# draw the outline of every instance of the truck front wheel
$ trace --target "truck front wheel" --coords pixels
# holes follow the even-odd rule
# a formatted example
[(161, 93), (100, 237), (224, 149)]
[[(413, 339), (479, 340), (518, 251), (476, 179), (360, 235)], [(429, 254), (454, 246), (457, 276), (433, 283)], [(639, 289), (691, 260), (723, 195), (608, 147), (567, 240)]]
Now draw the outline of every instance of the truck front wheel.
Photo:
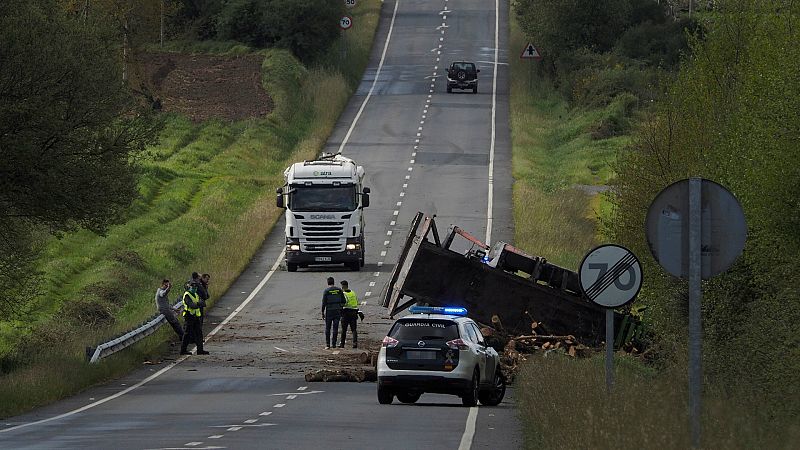
[(291, 263), (287, 262), (287, 271), (290, 272), (296, 272), (298, 268), (298, 264), (296, 263)]
[(359, 261), (356, 261), (349, 263), (349, 268), (353, 271), (360, 271), (361, 266), (361, 262)]

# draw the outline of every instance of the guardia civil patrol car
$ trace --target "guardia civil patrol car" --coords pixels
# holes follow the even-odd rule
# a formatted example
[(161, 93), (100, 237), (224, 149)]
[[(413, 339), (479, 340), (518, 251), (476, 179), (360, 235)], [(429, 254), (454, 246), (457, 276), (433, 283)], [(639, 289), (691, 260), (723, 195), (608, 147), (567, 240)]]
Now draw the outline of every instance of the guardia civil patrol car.
[(467, 311), (463, 308), (411, 306), (411, 314), (397, 320), (382, 342), (377, 365), (377, 395), (380, 404), (391, 404), (395, 396), (402, 403), (415, 403), (424, 392), (458, 395), (465, 406), (475, 406), (479, 400), (483, 405), (494, 406), (501, 402), (505, 393), (505, 379), (500, 369), (499, 354), (491, 347), (487, 346), (477, 325), (474, 321), (466, 317)]

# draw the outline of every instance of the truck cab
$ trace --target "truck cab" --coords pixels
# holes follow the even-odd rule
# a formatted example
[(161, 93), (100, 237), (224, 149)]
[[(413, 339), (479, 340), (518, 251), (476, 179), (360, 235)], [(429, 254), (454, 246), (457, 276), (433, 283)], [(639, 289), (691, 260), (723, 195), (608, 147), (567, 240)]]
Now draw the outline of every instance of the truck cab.
[(284, 171), (285, 185), (277, 190), (277, 206), (285, 209), (286, 262), (288, 271), (293, 272), (299, 268), (314, 265), (343, 263), (352, 270), (358, 271), (364, 264), (365, 258), (364, 221), (363, 208), (368, 207), (370, 189), (363, 186), (365, 170), (351, 159), (339, 155), (323, 154), (318, 160), (294, 163)]

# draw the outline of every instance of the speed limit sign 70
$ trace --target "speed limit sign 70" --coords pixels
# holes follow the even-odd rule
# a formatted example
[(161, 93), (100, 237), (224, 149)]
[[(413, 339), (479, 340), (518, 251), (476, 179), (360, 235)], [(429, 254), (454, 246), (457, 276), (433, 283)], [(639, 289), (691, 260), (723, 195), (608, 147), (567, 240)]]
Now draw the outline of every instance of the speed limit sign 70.
[(635, 298), (641, 288), (642, 280), (642, 269), (639, 260), (631, 251), (624, 247), (612, 244), (606, 244), (595, 248), (585, 256), (580, 266), (579, 275), (581, 289), (588, 299), (600, 306), (608, 308), (615, 308), (627, 304)]
[(341, 29), (346, 30), (352, 27), (353, 23), (353, 21), (352, 17), (348, 16), (343, 16), (340, 20), (339, 24)]

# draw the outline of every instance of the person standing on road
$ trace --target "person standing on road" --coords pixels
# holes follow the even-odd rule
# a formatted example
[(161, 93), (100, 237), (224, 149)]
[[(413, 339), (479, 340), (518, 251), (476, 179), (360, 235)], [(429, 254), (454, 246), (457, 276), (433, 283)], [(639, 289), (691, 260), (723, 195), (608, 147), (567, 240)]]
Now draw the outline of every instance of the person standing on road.
[(348, 325), (352, 331), (353, 337), (353, 349), (357, 348), (357, 331), (358, 309), (358, 299), (356, 293), (350, 290), (348, 282), (343, 280), (341, 284), (345, 302), (342, 312), (342, 335), (339, 347), (343, 348), (345, 343)]
[(197, 292), (198, 288), (198, 284), (194, 283), (190, 283), (187, 290), (183, 295), (185, 328), (180, 355), (186, 355), (191, 354), (188, 350), (188, 345), (193, 342), (197, 347), (197, 355), (206, 355), (210, 353), (204, 350), (203, 345), (203, 338), (200, 318), (202, 314), (200, 307), (200, 298)]
[(210, 297), (209, 288), (210, 276), (208, 273), (204, 273), (199, 279), (198, 290), (198, 294), (200, 298), (200, 302), (201, 318), (200, 322), (201, 326), (201, 334), (202, 332), (202, 327), (204, 323), (205, 311), (206, 303)]
[(164, 315), (167, 321), (181, 340), (183, 340), (184, 332), (180, 323), (171, 305), (168, 297), (171, 289), (171, 283), (169, 279), (162, 279), (161, 287), (156, 290), (155, 299), (158, 312)]
[[(322, 298), (322, 316), (325, 321), (325, 349), (329, 349), (336, 346), (339, 325), (340, 323), (342, 308), (345, 302), (344, 296), (341, 290), (335, 286), (335, 280), (331, 277), (327, 277), (327, 283), (328, 287), (324, 290)], [(331, 330), (332, 332), (332, 340), (331, 337)]]

